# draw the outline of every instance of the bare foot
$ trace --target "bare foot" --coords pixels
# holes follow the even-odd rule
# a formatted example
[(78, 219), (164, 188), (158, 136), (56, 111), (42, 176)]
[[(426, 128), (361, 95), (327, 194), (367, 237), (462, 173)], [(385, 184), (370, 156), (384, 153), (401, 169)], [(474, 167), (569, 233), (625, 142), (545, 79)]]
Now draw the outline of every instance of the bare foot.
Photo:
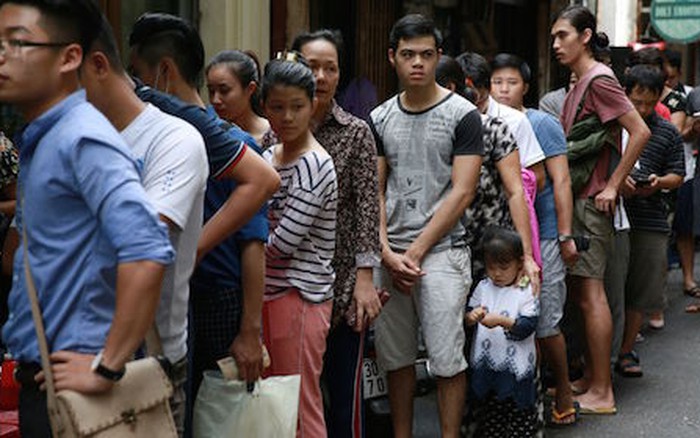
[[(556, 391), (555, 396), (555, 410), (559, 413), (563, 413), (570, 412), (574, 407), (573, 395), (571, 390), (567, 391)], [(568, 424), (566, 421), (563, 423)], [(574, 418), (575, 421), (575, 415)]]
[(583, 377), (571, 383), (571, 388), (574, 395), (578, 395), (585, 394), (588, 390), (590, 386), (590, 383), (587, 377)]

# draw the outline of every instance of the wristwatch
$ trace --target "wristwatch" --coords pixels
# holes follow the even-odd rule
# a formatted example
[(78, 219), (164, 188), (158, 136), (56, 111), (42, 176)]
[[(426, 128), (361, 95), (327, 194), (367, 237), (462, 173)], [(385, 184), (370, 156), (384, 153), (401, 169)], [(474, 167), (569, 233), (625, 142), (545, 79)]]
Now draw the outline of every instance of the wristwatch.
[(574, 236), (570, 235), (559, 234), (557, 239), (559, 243), (562, 243), (570, 240), (574, 240)]
[(126, 371), (125, 368), (117, 371), (112, 370), (102, 365), (103, 354), (104, 350), (100, 350), (98, 354), (95, 357), (91, 365), (91, 371), (95, 373), (108, 380), (115, 382), (119, 381), (124, 375)]

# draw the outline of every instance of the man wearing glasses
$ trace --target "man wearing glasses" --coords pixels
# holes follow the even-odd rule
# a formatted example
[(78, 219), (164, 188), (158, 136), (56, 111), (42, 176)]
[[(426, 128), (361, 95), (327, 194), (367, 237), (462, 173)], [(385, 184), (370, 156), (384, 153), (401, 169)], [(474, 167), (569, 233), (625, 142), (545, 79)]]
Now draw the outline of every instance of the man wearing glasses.
[(51, 436), (46, 406), (46, 393), (41, 390), (40, 358), (24, 273), (24, 253), (26, 249), (44, 320), (56, 390), (70, 389), (86, 393), (108, 392), (124, 373), (124, 366), (141, 342), (153, 321), (165, 265), (171, 263), (173, 256), (166, 229), (148, 202), (127, 146), (107, 120), (85, 100), (85, 93), (79, 89), (78, 71), (85, 53), (100, 30), (103, 16), (91, 0), (0, 1), (0, 100), (15, 105), (28, 123), (16, 136), (21, 157), (17, 214), (19, 230), (27, 236), (17, 252), (14, 265), (15, 279), (9, 300), (11, 316), (3, 329), (3, 337), (11, 353), (20, 363), (17, 374), (20, 385), (20, 430), (23, 437)]

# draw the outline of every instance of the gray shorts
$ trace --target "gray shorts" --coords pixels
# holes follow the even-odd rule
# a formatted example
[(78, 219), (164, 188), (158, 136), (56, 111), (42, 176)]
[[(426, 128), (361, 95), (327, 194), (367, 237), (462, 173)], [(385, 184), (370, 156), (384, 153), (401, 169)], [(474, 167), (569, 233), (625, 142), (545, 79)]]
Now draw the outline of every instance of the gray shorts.
[(664, 309), (664, 290), (666, 286), (667, 272), (667, 256), (668, 234), (663, 232), (642, 231), (633, 229), (630, 233), (630, 259), (625, 294), (625, 308), (638, 311), (657, 311)]
[(559, 326), (562, 319), (566, 298), (567, 292), (565, 280), (566, 274), (566, 268), (561, 255), (558, 241), (555, 239), (540, 240), (542, 259), (542, 278), (541, 291), (539, 299), (540, 305), (540, 310), (536, 332), (536, 338), (547, 338), (561, 333)]
[(573, 230), (574, 235), (584, 235), (590, 237), (590, 245), (588, 250), (579, 253), (579, 258), (575, 265), (569, 268), (568, 273), (577, 276), (603, 280), (605, 276), (606, 257), (612, 241), (614, 231), (612, 218), (596, 209), (593, 199), (574, 199)]
[(414, 286), (410, 295), (398, 291), (393, 286), (390, 274), (383, 267), (375, 269), (375, 282), (390, 290), (391, 296), (375, 323), (375, 343), (379, 365), (388, 371), (397, 370), (414, 364), (418, 353), (417, 332), (420, 324), (430, 363), (431, 370), (439, 377), (451, 377), (467, 369), (467, 363), (463, 353), (465, 338), (463, 319), (468, 292), (472, 281), (471, 276), (469, 248), (463, 247), (428, 254), (420, 267), (427, 273)]

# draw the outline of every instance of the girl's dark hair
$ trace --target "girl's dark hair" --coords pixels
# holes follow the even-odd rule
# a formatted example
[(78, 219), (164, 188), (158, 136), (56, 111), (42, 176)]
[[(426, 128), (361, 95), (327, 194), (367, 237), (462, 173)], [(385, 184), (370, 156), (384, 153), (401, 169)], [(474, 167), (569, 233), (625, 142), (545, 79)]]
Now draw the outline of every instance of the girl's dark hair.
[(262, 81), (262, 97), (263, 103), (267, 99), (270, 89), (277, 85), (292, 86), (303, 89), (306, 93), (310, 100), (314, 99), (316, 86), (315, 78), (306, 59), (299, 52), (293, 51), (279, 53), (276, 59), (272, 60), (266, 64)]
[(292, 43), (291, 49), (298, 52), (301, 52), (303, 46), (310, 42), (318, 40), (324, 40), (330, 43), (335, 47), (338, 58), (339, 65), (343, 58), (343, 37), (339, 30), (322, 29), (312, 32), (305, 32), (300, 34), (295, 37)]
[(222, 65), (226, 67), (230, 73), (237, 79), (244, 88), (248, 86), (251, 82), (256, 84), (256, 90), (250, 97), (250, 103), (253, 110), (257, 115), (262, 116), (263, 114), (260, 103), (260, 84), (259, 63), (254, 52), (250, 51), (228, 50), (220, 52), (214, 56), (205, 68), (205, 75), (209, 73), (210, 69), (216, 66)]
[(513, 68), (519, 72), (524, 83), (528, 84), (532, 77), (531, 69), (525, 61), (516, 55), (507, 53), (500, 53), (495, 56), (491, 64), (492, 75), (497, 70), (505, 68)]
[(438, 49), (442, 48), (443, 39), (441, 34), (431, 19), (419, 14), (409, 14), (398, 20), (393, 26), (390, 32), (389, 39), (389, 47), (395, 51), (398, 47), (399, 41), (402, 39), (406, 40), (419, 37), (432, 36)]
[(640, 64), (632, 67), (627, 71), (624, 80), (625, 87), (627, 94), (631, 94), (632, 90), (636, 87), (649, 90), (660, 95), (663, 91), (665, 80), (661, 70), (655, 66), (647, 64)]
[(609, 54), (609, 40), (607, 35), (602, 32), (597, 32), (597, 23), (596, 18), (590, 10), (586, 7), (578, 5), (574, 5), (566, 8), (559, 12), (555, 20), (564, 19), (570, 22), (572, 26), (576, 29), (578, 33), (582, 33), (587, 29), (591, 29), (592, 35), (587, 45), (594, 57), (598, 60), (600, 55)]
[(521, 260), (524, 254), (522, 242), (520, 236), (514, 231), (498, 227), (487, 227), (483, 236), (483, 242), (484, 260), (486, 263), (493, 262), (500, 264), (505, 264)]
[(675, 50), (667, 49), (663, 51), (664, 59), (668, 62), (670, 66), (674, 67), (680, 71), (682, 67), (682, 57), (681, 53)]

